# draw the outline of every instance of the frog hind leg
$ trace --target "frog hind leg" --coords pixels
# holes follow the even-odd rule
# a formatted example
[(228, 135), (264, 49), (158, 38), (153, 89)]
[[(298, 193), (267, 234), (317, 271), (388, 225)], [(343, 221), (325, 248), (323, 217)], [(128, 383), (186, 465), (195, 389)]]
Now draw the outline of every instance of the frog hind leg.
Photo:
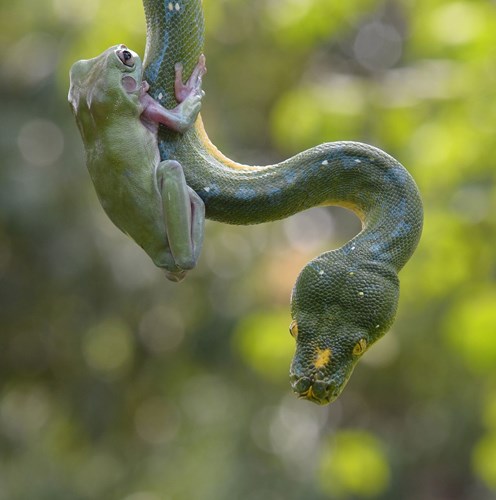
[(182, 166), (177, 161), (171, 160), (159, 162), (156, 173), (157, 177), (157, 184), (161, 195), (164, 219), (169, 246), (177, 268), (166, 270), (166, 277), (172, 281), (181, 281), (189, 270), (195, 267), (201, 251), (204, 233), (205, 210), (203, 201), (186, 183)]

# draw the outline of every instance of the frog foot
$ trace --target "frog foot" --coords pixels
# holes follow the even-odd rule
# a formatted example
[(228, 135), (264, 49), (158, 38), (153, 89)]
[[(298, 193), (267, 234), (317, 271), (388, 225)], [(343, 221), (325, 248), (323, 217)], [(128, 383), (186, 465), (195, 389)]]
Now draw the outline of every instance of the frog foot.
[(197, 94), (202, 97), (204, 94), (201, 88), (202, 84), (202, 79), (207, 70), (206, 67), (206, 57), (201, 53), (199, 60), (187, 82), (183, 84), (183, 65), (180, 63), (176, 63), (175, 68), (175, 95), (178, 102), (181, 103), (192, 94)]

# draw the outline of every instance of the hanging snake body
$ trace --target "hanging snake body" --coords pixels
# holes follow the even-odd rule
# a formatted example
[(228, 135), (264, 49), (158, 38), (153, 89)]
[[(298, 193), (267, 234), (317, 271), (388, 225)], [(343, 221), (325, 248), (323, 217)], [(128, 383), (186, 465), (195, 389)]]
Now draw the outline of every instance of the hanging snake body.
[[(159, 133), (159, 148), (162, 160), (174, 159), (183, 165), (187, 183), (198, 193), (205, 203), (207, 218), (230, 224), (253, 224), (277, 220), (315, 206), (338, 205), (351, 209), (361, 218), (363, 227), (358, 235), (339, 249), (324, 253), (307, 264), (300, 273), (292, 292), (291, 305), (292, 321), (290, 330), (296, 341), (296, 352), (291, 365), (290, 376), (293, 389), (300, 397), (322, 404), (332, 401), (340, 394), (357, 361), (366, 350), (390, 328), (396, 312), (399, 292), (398, 272), (412, 255), (420, 238), (423, 218), (421, 201), (416, 185), (404, 167), (392, 157), (375, 147), (355, 142), (331, 142), (314, 147), (278, 164), (260, 167), (239, 164), (225, 157), (208, 139), (199, 116), (195, 126), (182, 135), (162, 127)], [(147, 24), (147, 43), (144, 64), (144, 79), (149, 82), (151, 96), (169, 109), (177, 104), (174, 93), (174, 68), (176, 63), (182, 63), (185, 76), (191, 73), (203, 51), (204, 35), (204, 20), (201, 0), (143, 0)]]

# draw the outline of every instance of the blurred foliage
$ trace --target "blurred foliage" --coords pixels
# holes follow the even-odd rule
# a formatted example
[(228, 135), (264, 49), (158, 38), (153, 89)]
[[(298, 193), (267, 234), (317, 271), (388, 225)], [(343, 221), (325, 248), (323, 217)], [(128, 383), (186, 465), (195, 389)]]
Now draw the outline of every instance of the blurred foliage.
[(328, 447), (324, 447), (320, 465), (320, 479), (323, 490), (339, 497), (346, 496), (350, 493), (366, 497), (374, 497), (383, 492), (388, 487), (390, 473), (386, 458), (377, 439), (367, 432), (361, 431), (340, 431), (335, 436)]
[(380, 146), (405, 164), (419, 184), (425, 202), (426, 224), (421, 246), (401, 275), (402, 291), (399, 314), (392, 331), (365, 356), (340, 400), (323, 408), (296, 399), (290, 392), (286, 374), (294, 343), (288, 333), (290, 290), (303, 263), (325, 249), (338, 247), (359, 230), (357, 220), (344, 209), (314, 209), (281, 222), (252, 227), (229, 227), (209, 222), (200, 266), (180, 286), (166, 281), (149, 259), (108, 221), (98, 203), (85, 168), (81, 142), (67, 104), (68, 68), (77, 59), (95, 56), (110, 45), (123, 42), (142, 53), (146, 42), (140, 1), (98, 0), (0, 0), (0, 41), (2, 45), (0, 147), (0, 500), (224, 500), (304, 500), (376, 498), (391, 500), (488, 500), (496, 496), (496, 167), (494, 153), (496, 122), (496, 3), (486, 0), (302, 0), (206, 0), (208, 72), (203, 116), (212, 139), (226, 153), (244, 162), (269, 163), (326, 140), (358, 140)]

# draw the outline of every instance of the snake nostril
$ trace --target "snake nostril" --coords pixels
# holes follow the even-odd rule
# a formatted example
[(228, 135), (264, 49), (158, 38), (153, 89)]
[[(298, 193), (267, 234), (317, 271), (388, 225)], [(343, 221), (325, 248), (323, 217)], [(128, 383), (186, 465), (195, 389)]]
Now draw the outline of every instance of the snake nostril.
[(310, 388), (312, 384), (312, 380), (306, 377), (302, 377), (297, 380), (293, 381), (292, 382), (292, 387), (295, 392), (299, 394), (302, 394), (307, 392)]
[(318, 380), (313, 384), (312, 391), (313, 393), (316, 398), (320, 399), (324, 399), (328, 397), (329, 393), (330, 383)]

